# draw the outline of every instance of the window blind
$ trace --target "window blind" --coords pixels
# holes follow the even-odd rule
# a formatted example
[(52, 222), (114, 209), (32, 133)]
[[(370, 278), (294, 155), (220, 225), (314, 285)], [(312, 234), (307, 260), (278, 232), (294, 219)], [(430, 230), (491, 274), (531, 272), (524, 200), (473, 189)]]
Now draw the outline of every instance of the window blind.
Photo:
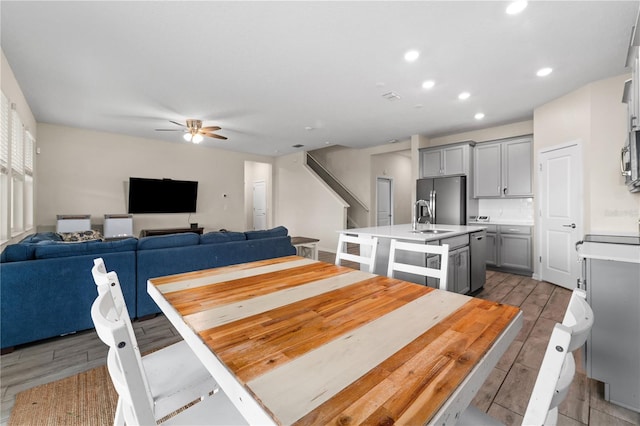
[(11, 162), (11, 167), (13, 171), (19, 175), (24, 175), (24, 133), (22, 123), (16, 110), (12, 108), (12, 139)]
[(33, 176), (34, 146), (34, 140), (29, 131), (25, 131), (25, 141), (24, 166), (26, 175)]
[(1, 98), (0, 101), (0, 171), (3, 173), (8, 173), (9, 151), (9, 131), (10, 111), (8, 98), (0, 91)]

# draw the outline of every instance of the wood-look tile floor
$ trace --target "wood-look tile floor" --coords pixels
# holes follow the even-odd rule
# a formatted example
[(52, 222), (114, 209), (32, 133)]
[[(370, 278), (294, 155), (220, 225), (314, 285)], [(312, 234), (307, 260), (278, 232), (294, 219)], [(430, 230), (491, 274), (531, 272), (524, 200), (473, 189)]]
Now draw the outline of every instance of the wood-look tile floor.
[[(519, 306), (524, 314), (524, 325), (522, 330), (491, 374), (474, 400), (474, 404), (508, 425), (520, 425), (554, 322), (562, 321), (570, 295), (568, 290), (526, 277), (498, 272), (488, 271), (486, 285), (478, 297)], [(106, 360), (106, 347), (91, 330), (19, 347), (14, 352), (0, 357), (0, 425), (7, 425), (16, 394), (23, 390), (82, 372), (104, 364)], [(583, 371), (579, 370), (575, 378), (569, 395), (560, 407), (559, 425), (640, 425), (640, 414), (606, 402), (603, 398), (603, 384), (586, 378)], [(142, 353), (150, 351), (180, 340), (180, 336), (162, 314), (153, 319), (134, 322), (134, 328)], [(332, 253), (320, 252), (319, 259), (333, 263), (335, 257)], [(348, 263), (344, 266), (359, 267)]]

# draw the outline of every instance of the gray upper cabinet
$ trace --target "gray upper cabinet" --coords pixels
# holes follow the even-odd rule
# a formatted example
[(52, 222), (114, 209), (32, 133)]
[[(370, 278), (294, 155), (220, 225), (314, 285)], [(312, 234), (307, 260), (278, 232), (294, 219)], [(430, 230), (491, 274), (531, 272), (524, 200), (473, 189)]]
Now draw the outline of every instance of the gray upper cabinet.
[(474, 155), (474, 197), (501, 197), (501, 144), (496, 143), (494, 144), (482, 144), (476, 145)]
[(474, 148), (474, 198), (485, 198), (532, 197), (532, 191), (532, 140), (530, 136), (501, 141), (479, 144)]
[(457, 144), (452, 146), (435, 148), (429, 148), (420, 150), (421, 178), (457, 175), (468, 175), (470, 164), (470, 145), (468, 142), (463, 144)]

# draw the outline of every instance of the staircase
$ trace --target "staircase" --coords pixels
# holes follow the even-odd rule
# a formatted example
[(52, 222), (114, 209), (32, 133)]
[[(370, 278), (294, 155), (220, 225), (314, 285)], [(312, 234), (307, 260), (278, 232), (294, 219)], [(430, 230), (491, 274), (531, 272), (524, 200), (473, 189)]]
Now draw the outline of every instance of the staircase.
[(347, 229), (365, 227), (369, 226), (369, 208), (341, 182), (309, 153), (306, 153), (306, 159), (307, 166), (313, 170), (322, 180), (326, 182), (328, 186), (347, 202), (349, 206), (347, 209)]

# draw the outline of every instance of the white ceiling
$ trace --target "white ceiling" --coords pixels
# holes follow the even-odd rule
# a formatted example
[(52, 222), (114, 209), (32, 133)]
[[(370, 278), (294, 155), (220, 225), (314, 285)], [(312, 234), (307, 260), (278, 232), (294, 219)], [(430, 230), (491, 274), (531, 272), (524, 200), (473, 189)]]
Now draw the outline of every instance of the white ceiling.
[[(416, 134), (435, 136), (531, 119), (535, 108), (597, 79), (624, 74), (627, 49), (639, 1), (531, 1), (523, 13), (512, 17), (504, 12), (507, 2), (495, 1), (216, 2), (211, 1), (115, 2), (1, 1), (0, 6), (1, 45), (37, 121), (184, 143), (179, 133), (157, 132), (153, 129), (175, 127), (168, 120), (202, 119), (205, 126), (217, 124), (228, 141), (205, 138), (206, 146), (274, 156), (294, 152), (293, 144), (303, 144), (307, 150), (336, 144), (358, 148), (383, 144), (393, 139), (402, 140)], [(421, 54), (416, 62), (408, 63), (402, 57), (408, 49), (418, 49)], [(549, 66), (555, 70), (546, 78), (535, 77), (536, 70)], [(420, 83), (430, 78), (436, 81), (434, 89), (423, 90)], [(381, 96), (392, 90), (402, 98), (390, 102)], [(465, 102), (456, 98), (463, 90), (472, 94)], [(483, 121), (475, 121), (474, 114), (480, 111), (486, 115)]]

